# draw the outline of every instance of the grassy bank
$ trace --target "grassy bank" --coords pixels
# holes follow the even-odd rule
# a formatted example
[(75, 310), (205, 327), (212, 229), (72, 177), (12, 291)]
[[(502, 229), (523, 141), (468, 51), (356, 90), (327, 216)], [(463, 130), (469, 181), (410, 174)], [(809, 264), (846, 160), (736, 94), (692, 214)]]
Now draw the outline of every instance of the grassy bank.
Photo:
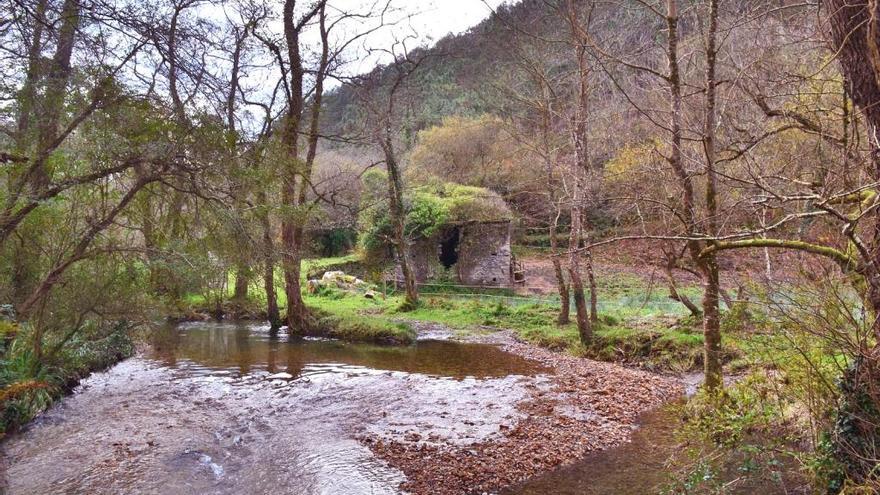
[[(593, 343), (588, 346), (581, 345), (575, 324), (557, 325), (558, 297), (543, 295), (520, 297), (505, 289), (489, 289), (477, 292), (442, 283), (423, 287), (422, 305), (414, 311), (399, 312), (403, 299), (393, 294), (383, 297), (379, 287), (376, 299), (365, 298), (361, 292), (329, 288), (304, 296), (307, 305), (316, 315), (322, 335), (345, 340), (398, 344), (408, 344), (416, 338), (407, 321), (431, 322), (445, 325), (465, 335), (500, 329), (512, 330), (524, 341), (580, 356), (641, 366), (650, 369), (681, 372), (701, 368), (703, 338), (697, 322), (688, 319), (683, 306), (668, 299), (664, 291), (645, 289), (643, 281), (622, 274), (600, 288), (600, 322), (595, 325)], [(357, 264), (357, 256), (349, 256), (308, 260), (303, 261), (303, 279), (319, 277), (324, 271), (343, 269)], [(265, 294), (259, 280), (250, 285), (249, 312), (256, 315), (265, 307)], [(189, 295), (179, 312), (210, 311), (209, 295)], [(229, 283), (223, 289), (226, 301), (232, 297), (233, 278), (230, 274)], [(699, 288), (687, 287), (681, 290), (692, 297), (699, 297)], [(279, 289), (279, 304), (283, 309), (287, 298)], [(737, 355), (736, 348), (726, 348), (729, 360)], [(284, 287), (280, 271), (276, 276), (278, 289)]]
[(0, 321), (0, 339), (4, 342), (0, 347), (0, 437), (26, 423), (69, 391), (90, 373), (105, 369), (132, 355), (134, 347), (126, 326), (121, 324), (111, 329), (86, 328), (62, 344), (48, 340), (44, 347), (46, 354), (40, 364), (32, 352), (30, 329), (27, 325), (21, 325), (8, 321)]
[[(575, 323), (560, 326), (556, 324), (558, 307), (551, 302), (532, 302), (528, 299), (488, 296), (484, 298), (466, 298), (456, 294), (423, 297), (421, 306), (414, 311), (402, 312), (398, 310), (404, 300), (398, 296), (390, 296), (384, 299), (367, 299), (360, 295), (332, 290), (306, 297), (307, 304), (325, 315), (334, 315), (343, 325), (342, 329), (367, 325), (373, 329), (380, 328), (386, 333), (399, 332), (411, 337), (413, 333), (404, 327), (403, 322), (416, 321), (442, 324), (455, 330), (462, 336), (472, 335), (500, 329), (512, 330), (522, 340), (541, 346), (581, 356), (636, 365), (658, 370), (685, 371), (699, 368), (702, 363), (703, 336), (700, 330), (694, 327), (688, 319), (675, 315), (661, 315), (653, 308), (639, 310), (620, 305), (618, 311), (611, 310), (603, 314), (600, 322), (595, 325), (593, 344), (582, 346)], [(732, 348), (727, 351), (732, 358), (737, 352)], [(610, 301), (609, 307), (615, 307), (614, 301)]]

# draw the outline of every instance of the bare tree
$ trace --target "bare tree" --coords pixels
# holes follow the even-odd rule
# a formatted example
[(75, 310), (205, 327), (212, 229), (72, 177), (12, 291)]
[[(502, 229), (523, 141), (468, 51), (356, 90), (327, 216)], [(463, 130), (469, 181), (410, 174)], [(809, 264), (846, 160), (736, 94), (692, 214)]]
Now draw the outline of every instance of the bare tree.
[[(589, 28), (595, 3), (589, 2), (585, 16), (581, 15), (574, 0), (566, 0), (563, 13), (571, 38), (571, 47), (575, 53), (576, 68), (575, 83), (575, 109), (570, 130), (574, 156), (571, 169), (571, 227), (569, 241), (569, 276), (575, 307), (577, 324), (581, 342), (586, 345), (592, 341), (592, 324), (596, 317), (595, 301), (593, 296), (592, 316), (585, 297), (581, 265), (581, 248), (584, 236), (583, 219), (587, 182), (590, 178), (590, 157), (588, 147), (588, 127), (591, 97), (591, 81), (593, 69), (590, 62)], [(592, 282), (592, 264), (588, 256), (588, 267), (589, 277)], [(595, 295), (595, 282), (591, 292)]]
[(408, 81), (427, 58), (427, 51), (418, 49), (410, 51), (407, 47), (407, 41), (416, 37), (409, 36), (401, 40), (397, 40), (388, 48), (373, 51), (392, 57), (392, 62), (386, 66), (380, 66), (367, 75), (354, 79), (353, 85), (356, 90), (361, 104), (366, 111), (368, 134), (382, 153), (388, 177), (388, 201), (393, 229), (393, 243), (404, 280), (405, 294), (404, 309), (409, 310), (417, 308), (419, 303), (418, 287), (415, 275), (409, 256), (409, 240), (406, 230), (406, 212), (404, 202), (404, 187), (403, 172), (397, 147), (399, 140), (401, 118), (398, 111), (399, 101), (403, 96)]
[(565, 276), (561, 256), (559, 225), (567, 199), (559, 178), (562, 158), (565, 152), (566, 141), (559, 139), (561, 109), (564, 99), (559, 93), (563, 83), (544, 62), (547, 58), (546, 50), (541, 40), (530, 39), (525, 36), (516, 36), (516, 43), (511, 49), (515, 54), (514, 68), (510, 80), (499, 88), (508, 106), (501, 110), (510, 122), (507, 131), (515, 141), (539, 158), (543, 166), (544, 178), (542, 201), (547, 218), (545, 219), (549, 238), (551, 259), (561, 304), (557, 320), (558, 326), (570, 323), (570, 295), (568, 282)]
[[(297, 12), (297, 0), (286, 0), (282, 10), (284, 51), (272, 39), (264, 38), (285, 80), (283, 93), (285, 97), (286, 111), (279, 124), (278, 140), (287, 158), (282, 169), (281, 186), (282, 205), (286, 210), (281, 222), (282, 249), (281, 260), (287, 297), (287, 322), (292, 332), (304, 332), (314, 327), (315, 323), (303, 301), (301, 291), (301, 266), (306, 233), (306, 222), (315, 206), (324, 199), (313, 183), (312, 178), (320, 137), (320, 121), (326, 83), (344, 63), (343, 57), (349, 48), (359, 40), (382, 27), (389, 5), (381, 2), (368, 6), (367, 11), (350, 11), (330, 9), (326, 0), (322, 0), (306, 5), (302, 12)], [(312, 66), (304, 55), (303, 35), (310, 28), (317, 29), (318, 46)], [(352, 34), (333, 37), (334, 31), (343, 31), (351, 21), (363, 25)], [(367, 23), (374, 18), (377, 23)]]

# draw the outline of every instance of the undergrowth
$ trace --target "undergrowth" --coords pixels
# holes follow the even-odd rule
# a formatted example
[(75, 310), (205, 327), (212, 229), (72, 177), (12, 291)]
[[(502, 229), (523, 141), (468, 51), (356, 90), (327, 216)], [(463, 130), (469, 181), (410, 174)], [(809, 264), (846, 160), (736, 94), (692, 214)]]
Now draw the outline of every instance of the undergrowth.
[[(10, 431), (28, 422), (58, 399), (91, 372), (104, 369), (133, 354), (133, 345), (127, 324), (123, 322), (110, 329), (86, 328), (70, 339), (57, 352), (38, 361), (32, 351), (30, 330), (27, 325), (16, 326), (15, 337), (5, 346), (0, 354), (0, 438)], [(54, 342), (47, 338), (45, 349), (54, 349)], [(8, 328), (13, 325), (6, 321)]]

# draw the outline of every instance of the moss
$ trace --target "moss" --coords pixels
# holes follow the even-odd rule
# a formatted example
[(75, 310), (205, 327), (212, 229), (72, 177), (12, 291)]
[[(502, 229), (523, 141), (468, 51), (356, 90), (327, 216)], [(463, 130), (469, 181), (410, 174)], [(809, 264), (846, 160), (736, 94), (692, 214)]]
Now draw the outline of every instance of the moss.
[[(445, 226), (462, 224), (469, 222), (485, 222), (511, 220), (515, 217), (500, 195), (488, 189), (451, 183), (436, 182), (411, 189), (404, 199), (406, 211), (406, 229), (409, 237), (430, 237)], [(392, 233), (385, 194), (386, 186), (378, 172), (373, 172), (364, 178), (363, 208), (359, 219), (360, 245), (373, 258), (380, 255)]]

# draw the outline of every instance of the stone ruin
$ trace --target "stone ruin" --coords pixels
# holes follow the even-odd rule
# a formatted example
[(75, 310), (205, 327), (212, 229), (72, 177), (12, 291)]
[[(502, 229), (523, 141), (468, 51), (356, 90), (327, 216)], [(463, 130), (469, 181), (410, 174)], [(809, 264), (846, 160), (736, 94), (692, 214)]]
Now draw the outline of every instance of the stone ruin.
[[(441, 280), (468, 286), (509, 288), (514, 285), (514, 273), (515, 261), (511, 250), (512, 224), (511, 220), (498, 220), (494, 221), (474, 221), (444, 226), (431, 236), (414, 240), (410, 246), (410, 259), (418, 282), (425, 283)], [(399, 282), (403, 279), (399, 264), (395, 269), (395, 277)]]

